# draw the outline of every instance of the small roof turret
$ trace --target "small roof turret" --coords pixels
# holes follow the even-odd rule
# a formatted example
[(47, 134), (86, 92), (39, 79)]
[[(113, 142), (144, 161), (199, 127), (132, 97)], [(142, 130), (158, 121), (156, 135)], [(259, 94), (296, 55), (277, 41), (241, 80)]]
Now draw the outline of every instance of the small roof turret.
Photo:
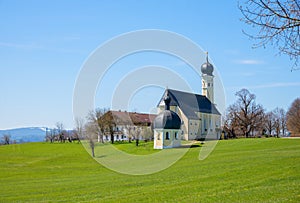
[(171, 98), (169, 95), (168, 89), (164, 98), (165, 106), (165, 110), (162, 112), (154, 119), (153, 126), (154, 129), (180, 129), (181, 127), (181, 120), (177, 113), (174, 112), (170, 110), (170, 106)]

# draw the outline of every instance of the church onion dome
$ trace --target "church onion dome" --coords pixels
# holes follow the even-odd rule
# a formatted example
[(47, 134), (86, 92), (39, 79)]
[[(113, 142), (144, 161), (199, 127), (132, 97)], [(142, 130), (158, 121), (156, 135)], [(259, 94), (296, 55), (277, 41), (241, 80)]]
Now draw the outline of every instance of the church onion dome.
[(174, 112), (169, 110), (165, 110), (159, 114), (154, 120), (153, 125), (154, 129), (180, 129), (181, 125), (181, 120), (179, 116)]
[(201, 70), (202, 74), (204, 74), (212, 76), (214, 75), (212, 74), (214, 70), (214, 68), (212, 64), (210, 62), (209, 64), (208, 58), (208, 54), (207, 52), (206, 61), (203, 65), (202, 63)]
[(171, 98), (169, 97), (169, 93), (167, 89), (166, 94), (166, 95), (164, 98), (165, 106), (165, 110), (163, 111), (154, 119), (153, 126), (154, 129), (180, 129), (181, 125), (181, 120), (177, 113), (174, 112), (170, 110), (170, 104)]

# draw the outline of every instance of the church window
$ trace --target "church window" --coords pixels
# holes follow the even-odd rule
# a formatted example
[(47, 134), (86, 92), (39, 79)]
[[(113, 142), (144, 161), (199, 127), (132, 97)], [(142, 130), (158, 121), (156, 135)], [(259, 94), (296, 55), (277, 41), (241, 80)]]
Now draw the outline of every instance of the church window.
[(208, 87), (210, 87), (210, 83), (208, 83)]
[(169, 132), (166, 132), (166, 140), (169, 140), (170, 139)]
[(158, 133), (157, 136), (157, 140), (160, 140), (160, 133)]
[(178, 132), (175, 132), (175, 139), (178, 140)]

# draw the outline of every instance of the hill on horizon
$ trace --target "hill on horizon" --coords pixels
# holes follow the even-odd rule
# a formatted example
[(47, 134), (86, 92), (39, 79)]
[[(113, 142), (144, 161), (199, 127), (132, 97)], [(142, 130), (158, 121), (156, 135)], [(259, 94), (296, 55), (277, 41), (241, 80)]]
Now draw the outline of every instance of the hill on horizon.
[(47, 127), (24, 127), (22, 128), (8, 129), (4, 130), (0, 130), (0, 137), (1, 139), (4, 134), (8, 134), (11, 136), (11, 140), (14, 141), (18, 142), (16, 143), (29, 142), (41, 142), (45, 140), (46, 132)]

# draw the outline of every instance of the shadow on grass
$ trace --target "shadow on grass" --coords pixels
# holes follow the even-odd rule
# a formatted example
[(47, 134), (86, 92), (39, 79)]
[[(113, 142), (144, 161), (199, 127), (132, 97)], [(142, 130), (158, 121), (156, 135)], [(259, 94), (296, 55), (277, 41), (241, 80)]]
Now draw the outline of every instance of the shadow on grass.
[(203, 147), (199, 144), (185, 144), (187, 145), (182, 145), (178, 147), (175, 148), (194, 148)]
[(95, 156), (95, 158), (104, 158), (108, 156), (106, 155), (97, 155), (99, 156)]

